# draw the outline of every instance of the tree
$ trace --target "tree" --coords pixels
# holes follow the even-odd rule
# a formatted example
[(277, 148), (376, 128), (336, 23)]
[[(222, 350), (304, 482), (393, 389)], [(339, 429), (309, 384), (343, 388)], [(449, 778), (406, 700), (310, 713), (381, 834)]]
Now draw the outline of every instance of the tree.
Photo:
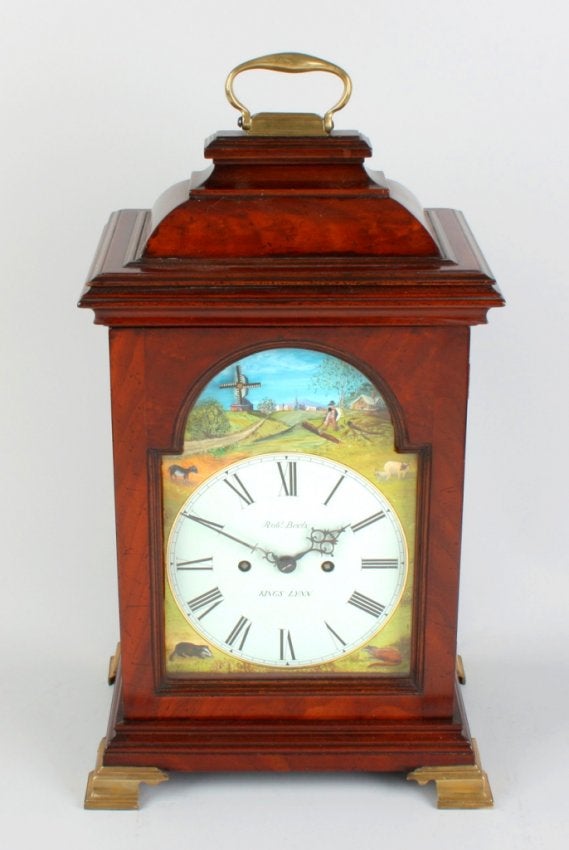
[(325, 391), (336, 398), (331, 398), (340, 407), (345, 405), (347, 397), (355, 392), (361, 384), (362, 376), (359, 370), (344, 361), (328, 356), (323, 359), (316, 371), (313, 381), (314, 389), (318, 391)]
[(218, 401), (211, 399), (206, 399), (193, 408), (188, 418), (187, 433), (189, 439), (193, 440), (206, 439), (223, 436), (229, 433), (230, 429), (230, 423), (227, 415), (222, 406)]
[(266, 397), (258, 406), (258, 410), (264, 414), (269, 415), (275, 411), (275, 404), (273, 400)]

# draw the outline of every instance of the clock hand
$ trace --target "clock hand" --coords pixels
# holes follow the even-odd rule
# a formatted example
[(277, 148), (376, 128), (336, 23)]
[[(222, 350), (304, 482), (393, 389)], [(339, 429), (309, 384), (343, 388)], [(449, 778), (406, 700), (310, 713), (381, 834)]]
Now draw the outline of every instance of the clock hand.
[(280, 571), (286, 573), (294, 571), (299, 560), (311, 551), (316, 551), (322, 554), (331, 555), (334, 551), (334, 547), (340, 534), (344, 532), (348, 526), (333, 530), (312, 529), (310, 537), (310, 547), (292, 556), (279, 556), (255, 544), (253, 545), (225, 531), (223, 525), (192, 514), (183, 512), (183, 516), (247, 548), (252, 552), (258, 551), (263, 553), (265, 557), (270, 563), (275, 564)]
[(209, 520), (190, 514), (183, 512), (182, 515), (187, 518), (210, 529), (223, 536), (248, 548), (251, 552), (260, 551), (268, 558), (273, 554), (264, 549), (256, 544), (253, 545), (225, 531), (224, 526)]
[(266, 556), (271, 563), (275, 563), (279, 570), (283, 572), (291, 572), (295, 570), (298, 561), (303, 557), (310, 552), (315, 551), (321, 554), (332, 555), (338, 538), (349, 526), (345, 526), (338, 529), (332, 530), (328, 530), (312, 528), (310, 538), (310, 547), (294, 555), (276, 556), (273, 552)]
[(182, 515), (187, 518), (210, 529), (223, 536), (246, 547), (252, 552), (258, 551), (263, 553), (266, 559), (272, 564), (276, 565), (279, 570), (286, 573), (294, 571), (297, 559), (309, 551), (312, 551), (312, 547), (298, 556), (279, 556), (255, 544), (253, 545), (225, 531), (223, 525), (201, 517), (183, 512)]
[(333, 555), (335, 545), (339, 537), (349, 526), (347, 525), (338, 529), (319, 529), (313, 528), (310, 536), (311, 548), (304, 551), (295, 556), (295, 559), (298, 560), (310, 551), (316, 551), (322, 554)]

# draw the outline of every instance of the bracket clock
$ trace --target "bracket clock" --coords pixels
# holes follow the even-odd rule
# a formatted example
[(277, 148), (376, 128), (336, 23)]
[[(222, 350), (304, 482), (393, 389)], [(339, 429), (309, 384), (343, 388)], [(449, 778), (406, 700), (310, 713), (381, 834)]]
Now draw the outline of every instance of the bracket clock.
[[(352, 84), (343, 69), (319, 59), (294, 53), (267, 56), (241, 64), (227, 77), (227, 99), (241, 112), (239, 131), (214, 134), (204, 148), (211, 167), (166, 191), (151, 210), (122, 210), (110, 216), (79, 304), (109, 327), (121, 650), (112, 658), (114, 694), (108, 730), (87, 787), (87, 808), (136, 808), (140, 783), (159, 783), (172, 771), (401, 771), (420, 783), (436, 782), (440, 807), (491, 806), (491, 792), (469, 730), (457, 683), (456, 636), (470, 328), (504, 302), (461, 213), (448, 209), (423, 210), (409, 192), (363, 164), (372, 150), (362, 134), (332, 130), (332, 116), (348, 99)], [(339, 76), (344, 90), (339, 102), (324, 115), (251, 113), (233, 93), (236, 75), (255, 68), (292, 72), (324, 71)]]

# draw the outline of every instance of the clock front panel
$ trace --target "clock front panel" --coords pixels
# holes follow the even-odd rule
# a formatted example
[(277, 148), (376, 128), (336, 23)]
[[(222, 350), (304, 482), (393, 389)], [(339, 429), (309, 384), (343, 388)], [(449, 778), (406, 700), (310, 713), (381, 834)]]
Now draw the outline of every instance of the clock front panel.
[(343, 360), (313, 349), (272, 347), (234, 361), (212, 379), (197, 398), (187, 417), (183, 453), (161, 457), (165, 586), (164, 613), (164, 662), (167, 675), (177, 678), (237, 675), (332, 675), (408, 676), (411, 669), (411, 650), (415, 528), (417, 497), (417, 455), (396, 453), (392, 419), (384, 395), (360, 370)]

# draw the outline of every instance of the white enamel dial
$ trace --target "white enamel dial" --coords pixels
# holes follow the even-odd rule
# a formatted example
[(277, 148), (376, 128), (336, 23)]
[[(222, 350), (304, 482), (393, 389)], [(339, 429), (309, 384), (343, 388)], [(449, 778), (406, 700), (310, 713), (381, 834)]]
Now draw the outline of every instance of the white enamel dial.
[(407, 573), (407, 547), (399, 519), (385, 496), (364, 477), (343, 465), (309, 454), (265, 454), (233, 464), (206, 480), (185, 502), (174, 523), (167, 548), (167, 569), (170, 586), (180, 610), (208, 646), (247, 661), (276, 668), (309, 666), (335, 660), (363, 645), (383, 627), (399, 603)]

